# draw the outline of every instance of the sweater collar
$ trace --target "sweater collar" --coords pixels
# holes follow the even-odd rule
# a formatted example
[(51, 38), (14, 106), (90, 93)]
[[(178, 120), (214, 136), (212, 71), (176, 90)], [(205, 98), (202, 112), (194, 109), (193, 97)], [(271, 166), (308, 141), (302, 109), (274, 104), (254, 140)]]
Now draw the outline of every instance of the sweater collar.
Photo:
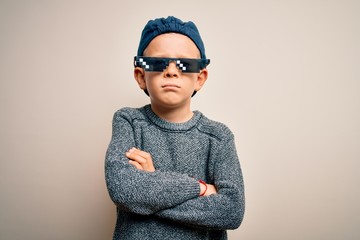
[(193, 111), (193, 115), (191, 119), (183, 123), (175, 123), (167, 121), (159, 117), (152, 111), (150, 103), (149, 105), (144, 106), (146, 114), (150, 121), (159, 127), (163, 129), (164, 129), (172, 131), (186, 131), (194, 127), (199, 121), (202, 116), (201, 112), (197, 111)]

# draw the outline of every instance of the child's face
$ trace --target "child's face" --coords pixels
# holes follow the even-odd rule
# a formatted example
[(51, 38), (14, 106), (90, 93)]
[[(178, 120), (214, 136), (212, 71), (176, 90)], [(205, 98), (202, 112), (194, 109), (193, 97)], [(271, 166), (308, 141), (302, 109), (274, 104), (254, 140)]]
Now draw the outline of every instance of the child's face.
[[(175, 62), (170, 62), (168, 67), (162, 72), (148, 72), (139, 67), (135, 68), (134, 75), (141, 89), (145, 89), (149, 92), (151, 103), (160, 106), (167, 107), (177, 107), (186, 105), (190, 105), (191, 96), (193, 92), (201, 89), (207, 78), (207, 70), (205, 69), (201, 70), (200, 73), (184, 73), (176, 67)], [(200, 58), (200, 53), (198, 49), (191, 39), (184, 35), (175, 33), (166, 33), (158, 36), (152, 40), (144, 52), (144, 56), (149, 57), (178, 58)]]

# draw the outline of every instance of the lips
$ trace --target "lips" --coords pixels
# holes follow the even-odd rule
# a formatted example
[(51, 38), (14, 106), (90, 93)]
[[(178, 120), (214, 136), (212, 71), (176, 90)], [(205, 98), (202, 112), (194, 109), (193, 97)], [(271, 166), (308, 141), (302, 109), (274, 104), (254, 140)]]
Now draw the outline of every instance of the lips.
[(163, 83), (162, 88), (179, 88), (181, 87), (175, 84), (164, 84)]

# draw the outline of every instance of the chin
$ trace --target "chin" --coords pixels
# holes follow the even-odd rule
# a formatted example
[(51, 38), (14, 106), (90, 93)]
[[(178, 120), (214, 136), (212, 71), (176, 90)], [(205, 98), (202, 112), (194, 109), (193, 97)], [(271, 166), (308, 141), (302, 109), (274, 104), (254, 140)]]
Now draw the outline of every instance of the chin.
[(161, 106), (165, 108), (174, 108), (182, 106), (188, 102), (183, 100), (171, 98), (164, 98), (166, 99), (156, 100), (152, 100), (151, 102), (157, 105)]

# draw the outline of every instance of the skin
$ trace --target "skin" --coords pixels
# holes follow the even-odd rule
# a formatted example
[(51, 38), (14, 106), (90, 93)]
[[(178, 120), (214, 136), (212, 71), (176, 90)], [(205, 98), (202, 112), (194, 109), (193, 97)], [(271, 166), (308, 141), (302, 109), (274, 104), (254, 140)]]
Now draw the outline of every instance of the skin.
[[(183, 73), (176, 67), (175, 63), (170, 63), (168, 67), (162, 72), (147, 72), (138, 66), (134, 70), (134, 77), (141, 89), (149, 91), (151, 106), (152, 110), (161, 118), (170, 122), (178, 123), (182, 123), (191, 119), (193, 115), (190, 107), (191, 97), (194, 91), (199, 91), (206, 82), (208, 75), (207, 69), (200, 70), (200, 73)], [(143, 55), (151, 57), (186, 58), (200, 58), (200, 52), (192, 40), (185, 35), (174, 33), (167, 33), (160, 35), (153, 39), (145, 50)], [(156, 171), (152, 159), (151, 154), (136, 148), (131, 148), (125, 153), (129, 160), (129, 163), (138, 169), (144, 171), (152, 172)], [(208, 196), (217, 193), (215, 186), (210, 184), (203, 184), (199, 183), (200, 191), (200, 195), (205, 192), (204, 196)]]

